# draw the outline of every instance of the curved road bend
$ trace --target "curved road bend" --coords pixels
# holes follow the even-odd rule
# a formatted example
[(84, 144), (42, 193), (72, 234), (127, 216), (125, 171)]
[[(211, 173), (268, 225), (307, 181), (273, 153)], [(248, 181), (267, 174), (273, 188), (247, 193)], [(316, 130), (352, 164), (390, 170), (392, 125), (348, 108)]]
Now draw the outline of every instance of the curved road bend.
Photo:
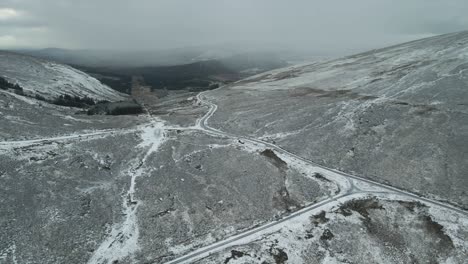
[[(217, 252), (221, 250), (230, 244), (270, 228), (272, 228), (306, 213), (324, 206), (334, 201), (351, 199), (353, 195), (364, 194), (397, 194), (404, 197), (441, 207), (468, 216), (468, 212), (460, 208), (431, 199), (420, 196), (416, 194), (358, 176), (353, 175), (323, 166), (312, 161), (292, 153), (274, 144), (257, 139), (248, 137), (235, 135), (223, 132), (208, 125), (208, 121), (216, 111), (219, 106), (203, 99), (203, 91), (197, 95), (197, 99), (203, 104), (208, 105), (210, 108), (206, 114), (196, 122), (196, 128), (204, 131), (208, 133), (231, 138), (236, 138), (266, 146), (280, 153), (291, 156), (312, 166), (318, 167), (330, 173), (340, 175), (349, 181), (349, 188), (346, 190), (341, 190), (341, 193), (335, 196), (307, 206), (302, 209), (279, 220), (268, 223), (264, 225), (233, 236), (197, 250), (168, 262), (166, 264), (174, 264), (187, 263), (195, 261), (210, 254)], [(353, 181), (362, 182), (382, 189), (385, 191), (364, 191), (355, 186)]]
[(202, 129), (207, 131), (225, 136), (237, 138), (267, 146), (279, 152), (290, 156), (316, 167), (318, 167), (331, 173), (337, 174), (346, 178), (366, 183), (372, 186), (378, 187), (407, 197), (435, 205), (447, 209), (452, 210), (465, 215), (468, 216), (468, 211), (456, 207), (433, 199), (422, 197), (418, 195), (392, 186), (381, 183), (362, 177), (339, 171), (319, 164), (290, 152), (274, 144), (257, 139), (248, 137), (229, 134), (213, 128), (208, 125), (208, 121), (216, 111), (218, 107), (216, 104), (203, 100), (202, 96), (203, 92), (197, 95), (197, 99), (203, 103), (210, 106), (210, 109), (207, 114), (200, 119), (197, 123)]

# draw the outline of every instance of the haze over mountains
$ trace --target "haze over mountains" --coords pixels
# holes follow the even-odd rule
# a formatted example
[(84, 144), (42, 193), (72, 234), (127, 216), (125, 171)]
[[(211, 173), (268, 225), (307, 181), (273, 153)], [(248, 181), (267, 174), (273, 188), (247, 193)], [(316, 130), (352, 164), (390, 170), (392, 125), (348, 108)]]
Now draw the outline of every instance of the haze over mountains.
[[(354, 263), (464, 263), (467, 258), (468, 224), (467, 178), (468, 162), (468, 31), (425, 39), (328, 61), (318, 61), (276, 69), (240, 80), (219, 79), (228, 70), (240, 79), (254, 72), (239, 73), (256, 67), (242, 59), (235, 71), (219, 64), (223, 59), (201, 60), (181, 65), (121, 68), (106, 72), (105, 67), (89, 67), (96, 75), (122, 78), (130, 87), (129, 94), (120, 93), (81, 71), (57, 62), (9, 52), (0, 53), (0, 263)], [(92, 115), (97, 106), (119, 103), (138, 103), (144, 112), (139, 114), (123, 112), (118, 115)], [(285, 66), (268, 57), (265, 64), (274, 68)], [(182, 85), (173, 75), (191, 81)], [(165, 87), (167, 94), (156, 93)]]
[[(241, 48), (215, 47), (200, 47), (194, 48), (175, 49), (156, 51), (137, 51), (131, 52), (127, 51), (81, 50), (68, 50), (55, 48), (36, 50), (16, 50), (15, 52), (71, 65), (84, 71), (116, 90), (126, 93), (131, 93), (132, 78), (140, 78), (145, 85), (158, 92), (159, 96), (167, 94), (166, 90), (179, 90), (188, 88), (195, 90), (220, 87), (220, 85), (239, 80), (246, 77), (273, 69), (287, 66), (290, 60), (294, 60), (300, 57), (305, 60), (305, 57), (291, 52), (283, 52), (251, 51), (247, 52)], [(315, 57), (315, 59), (323, 59), (323, 57)]]
[(69, 64), (78, 65), (89, 67), (127, 68), (159, 66), (170, 66), (210, 60), (222, 60), (245, 56), (249, 56), (251, 61), (255, 61), (261, 58), (272, 60), (285, 61), (300, 58), (304, 60), (313, 55), (307, 54), (302, 54), (290, 51), (282, 50), (255, 49), (251, 50), (247, 48), (223, 46), (205, 46), (201, 47), (191, 47), (172, 49), (135, 51), (121, 50), (75, 50), (55, 48), (14, 50), (12, 51)]

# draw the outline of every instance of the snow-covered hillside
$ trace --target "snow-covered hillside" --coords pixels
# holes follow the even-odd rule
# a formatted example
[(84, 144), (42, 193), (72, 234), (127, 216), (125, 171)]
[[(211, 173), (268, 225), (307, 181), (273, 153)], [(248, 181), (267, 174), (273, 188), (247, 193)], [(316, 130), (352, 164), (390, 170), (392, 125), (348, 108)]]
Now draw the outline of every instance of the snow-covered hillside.
[(8, 82), (10, 86), (17, 83), (21, 88), (0, 87), (0, 135), (0, 140), (12, 140), (40, 138), (83, 132), (89, 132), (94, 130), (115, 127), (121, 128), (131, 126), (141, 121), (139, 117), (120, 117), (108, 118), (83, 114), (77, 115), (77, 111), (84, 110), (73, 107), (68, 107), (56, 102), (57, 98), (66, 95), (74, 99), (92, 101), (97, 102), (102, 100), (113, 101), (129, 101), (130, 97), (120, 93), (104, 85), (97, 80), (84, 73), (69, 66), (64, 65), (28, 56), (0, 51), (0, 77)]
[(0, 76), (15, 84), (19, 84), (23, 88), (25, 93), (34, 96), (37, 94), (47, 99), (54, 99), (59, 96), (66, 95), (91, 98), (97, 101), (101, 100), (116, 101), (125, 100), (126, 96), (113, 90), (109, 87), (104, 85), (94, 78), (84, 73), (69, 66), (24, 55), (0, 51)]
[(467, 190), (468, 152), (468, 31), (464, 31), (411, 42), (335, 60), (291, 67), (255, 76), (228, 87), (206, 93), (207, 98), (218, 105), (219, 109), (210, 121), (212, 126), (224, 131), (268, 140), (323, 165), (362, 175), (419, 193), (468, 206)]
[[(466, 263), (468, 244), (468, 184), (468, 107), (468, 31), (414, 42), (331, 61), (297, 66), (268, 73), (221, 88), (200, 93), (178, 91), (161, 98), (144, 93), (134, 95), (134, 99), (145, 103), (145, 114), (120, 116), (88, 115), (78, 108), (57, 105), (21, 95), (21, 88), (0, 82), (7, 90), (0, 90), (0, 263), (78, 263), (101, 264), (124, 263), (229, 263), (287, 264), (318, 263)], [(101, 99), (121, 96), (83, 74), (68, 67), (17, 55), (1, 53), (3, 74), (12, 82), (17, 82), (29, 92), (53, 97), (63, 92)]]

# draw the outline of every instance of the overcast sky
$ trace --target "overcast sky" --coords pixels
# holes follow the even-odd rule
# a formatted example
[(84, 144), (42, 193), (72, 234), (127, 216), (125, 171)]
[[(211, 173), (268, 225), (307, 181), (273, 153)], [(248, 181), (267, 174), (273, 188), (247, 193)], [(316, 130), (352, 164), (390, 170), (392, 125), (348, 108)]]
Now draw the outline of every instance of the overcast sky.
[(0, 0), (0, 48), (18, 48), (31, 47), (35, 48), (54, 47), (82, 49), (108, 49), (147, 50), (213, 44), (226, 44), (273, 48), (277, 47), (341, 53), (353, 50), (381, 47), (386, 45), (428, 36), (468, 29), (468, 0), (209, 0), (11, 0)]

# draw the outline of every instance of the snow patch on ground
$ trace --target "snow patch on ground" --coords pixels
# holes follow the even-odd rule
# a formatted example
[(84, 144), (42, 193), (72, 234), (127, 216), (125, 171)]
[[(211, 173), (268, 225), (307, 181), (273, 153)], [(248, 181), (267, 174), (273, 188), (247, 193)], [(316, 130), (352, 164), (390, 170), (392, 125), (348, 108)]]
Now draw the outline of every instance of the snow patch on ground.
[(165, 140), (164, 131), (164, 126), (162, 122), (152, 122), (151, 124), (141, 129), (141, 137), (142, 141), (138, 147), (147, 150), (145, 154), (141, 160), (137, 161), (135, 166), (125, 173), (130, 174), (130, 187), (122, 199), (123, 213), (125, 216), (123, 222), (114, 225), (108, 237), (99, 247), (88, 262), (90, 264), (115, 263), (113, 262), (128, 258), (132, 258), (136, 252), (141, 249), (138, 242), (139, 236), (139, 229), (137, 216), (136, 212), (141, 201), (139, 201), (135, 198), (136, 188), (136, 180), (145, 173), (148, 168), (144, 166), (149, 157), (158, 150)]
[[(358, 194), (342, 198), (293, 219), (238, 240), (230, 242), (214, 250), (208, 251), (199, 256), (188, 259), (182, 263), (218, 263), (229, 260), (229, 263), (262, 263), (274, 261), (272, 255), (280, 251), (287, 252), (286, 263), (311, 263), (309, 257), (314, 254), (317, 259), (321, 255), (321, 260), (317, 263), (347, 263), (345, 254), (358, 254), (372, 258), (363, 260), (363, 263), (375, 263), (388, 263), (388, 257), (387, 244), (374, 241), (368, 238), (369, 234), (365, 224), (368, 220), (355, 210), (345, 216), (339, 209), (348, 201), (357, 200), (376, 199), (384, 208), (369, 209), (374, 211), (376, 219), (389, 216), (391, 221), (393, 214), (401, 213), (402, 206), (401, 202), (414, 202), (414, 200), (402, 197), (392, 196)], [(468, 220), (462, 215), (449, 210), (443, 209), (433, 206), (428, 206), (426, 214), (424, 206), (419, 213), (419, 209), (408, 209), (400, 216), (403, 223), (413, 218), (415, 214), (427, 215), (437, 223), (439, 223), (444, 227), (443, 232), (449, 235), (458, 251), (457, 256), (450, 256), (446, 259), (438, 259), (439, 263), (460, 263), (460, 258), (463, 254), (466, 243), (462, 237), (458, 237), (468, 225)], [(346, 237), (347, 229), (335, 228), (339, 225), (347, 224), (352, 231), (348, 234), (358, 239), (357, 243), (362, 247), (372, 249), (370, 253), (354, 252), (343, 253), (335, 248), (330, 249), (327, 239), (332, 239)], [(323, 211), (325, 221), (314, 225), (313, 218)], [(323, 238), (323, 234), (330, 228), (335, 234), (330, 238)], [(336, 242), (338, 247), (353, 243), (352, 241)], [(401, 259), (392, 259), (396, 263), (403, 263)], [(410, 224), (401, 228), (412, 228)], [(238, 255), (234, 257), (233, 253), (237, 251)], [(312, 249), (315, 253), (307, 254)]]
[(18, 264), (17, 258), (16, 255), (16, 245), (14, 242), (11, 246), (3, 250), (0, 250), (0, 263), (3, 263), (3, 261), (12, 261), (10, 262), (4, 262), (7, 263)]

